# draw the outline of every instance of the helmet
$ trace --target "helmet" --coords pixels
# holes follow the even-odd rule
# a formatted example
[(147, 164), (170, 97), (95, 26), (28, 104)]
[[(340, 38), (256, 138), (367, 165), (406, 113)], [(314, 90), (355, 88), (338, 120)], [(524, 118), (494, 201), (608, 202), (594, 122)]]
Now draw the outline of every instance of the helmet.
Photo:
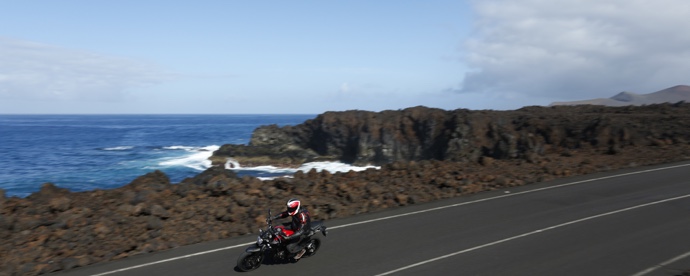
[(294, 198), (287, 200), (287, 211), (289, 215), (293, 216), (299, 212), (299, 209), (301, 205), (301, 203), (298, 199)]

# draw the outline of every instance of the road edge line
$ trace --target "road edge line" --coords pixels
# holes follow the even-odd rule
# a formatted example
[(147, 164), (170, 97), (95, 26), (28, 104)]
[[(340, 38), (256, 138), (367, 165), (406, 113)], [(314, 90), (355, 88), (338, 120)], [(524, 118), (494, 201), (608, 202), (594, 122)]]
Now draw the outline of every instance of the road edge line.
[(690, 257), (690, 251), (670, 259), (659, 264), (655, 266), (651, 267), (630, 276), (642, 276), (650, 273), (659, 269), (660, 268), (667, 266), (675, 262), (683, 259), (687, 257)]
[(668, 202), (680, 199), (689, 198), (690, 194), (679, 196), (633, 206), (621, 209), (600, 214), (579, 219), (544, 228), (525, 233), (496, 241), (455, 252), (419, 262), (386, 272), (374, 275), (377, 276), (383, 276), (392, 274), (415, 267), (451, 257), (473, 251), (484, 248), (503, 243), (521, 238), (567, 226), (594, 219), (616, 214), (650, 206)]
[[(386, 220), (401, 217), (440, 210), (498, 199), (513, 196), (552, 189), (570, 186), (585, 183), (601, 180), (639, 174), (690, 166), (690, 164), (681, 164), (677, 165), (644, 170), (589, 179), (572, 182), (524, 191), (471, 201), (443, 206), (422, 210), (401, 214), (385, 217), (341, 225), (328, 227), (329, 230), (348, 227), (363, 224)], [(177, 260), (192, 257), (216, 252), (253, 244), (254, 242), (249, 243), (239, 244), (236, 245), (209, 250), (161, 260), (137, 265), (91, 275), (94, 276), (100, 276), (107, 275), (153, 265)]]

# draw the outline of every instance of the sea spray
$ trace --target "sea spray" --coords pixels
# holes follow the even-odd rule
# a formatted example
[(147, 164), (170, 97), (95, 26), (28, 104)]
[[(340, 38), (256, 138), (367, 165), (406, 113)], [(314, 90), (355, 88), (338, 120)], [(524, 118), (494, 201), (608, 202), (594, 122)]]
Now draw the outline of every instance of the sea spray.
[(241, 176), (244, 172), (249, 172), (263, 180), (269, 180), (278, 177), (290, 177), (298, 171), (307, 172), (313, 169), (318, 172), (325, 171), (332, 173), (354, 171), (362, 171), (370, 168), (379, 169), (381, 168), (378, 166), (354, 166), (346, 163), (326, 161), (322, 162), (312, 162), (306, 163), (297, 168), (284, 168), (272, 166), (242, 167), (239, 163), (233, 160), (230, 162), (233, 162), (231, 166), (226, 164), (226, 168), (234, 170)]
[(177, 146), (167, 147), (164, 149), (179, 150), (183, 150), (190, 153), (190, 154), (172, 158), (164, 158), (158, 165), (162, 167), (175, 167), (182, 166), (190, 168), (198, 171), (202, 171), (209, 168), (211, 166), (211, 162), (209, 159), (213, 152), (219, 148), (216, 144), (211, 146), (201, 147), (195, 147)]

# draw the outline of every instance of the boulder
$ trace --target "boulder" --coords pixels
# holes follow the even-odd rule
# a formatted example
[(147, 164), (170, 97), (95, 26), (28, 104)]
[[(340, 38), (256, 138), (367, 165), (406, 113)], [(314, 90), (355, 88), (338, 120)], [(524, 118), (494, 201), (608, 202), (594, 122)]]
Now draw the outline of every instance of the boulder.
[(143, 190), (143, 189), (155, 191), (159, 191), (166, 188), (171, 184), (168, 176), (160, 170), (156, 170), (156, 171), (146, 174), (137, 178), (126, 186), (127, 187), (133, 188), (136, 190)]
[(65, 196), (61, 196), (61, 197), (54, 198), (49, 201), (49, 205), (50, 209), (54, 212), (63, 212), (71, 208), (71, 203), (72, 203), (71, 199)]

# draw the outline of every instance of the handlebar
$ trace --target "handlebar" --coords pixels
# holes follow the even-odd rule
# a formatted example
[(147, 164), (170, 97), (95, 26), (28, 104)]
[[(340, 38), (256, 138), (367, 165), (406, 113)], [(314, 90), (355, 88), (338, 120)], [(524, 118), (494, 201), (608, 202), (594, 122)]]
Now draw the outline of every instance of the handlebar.
[(271, 211), (269, 207), (268, 212), (268, 217), (266, 218), (266, 222), (268, 226), (272, 226), (273, 217)]

